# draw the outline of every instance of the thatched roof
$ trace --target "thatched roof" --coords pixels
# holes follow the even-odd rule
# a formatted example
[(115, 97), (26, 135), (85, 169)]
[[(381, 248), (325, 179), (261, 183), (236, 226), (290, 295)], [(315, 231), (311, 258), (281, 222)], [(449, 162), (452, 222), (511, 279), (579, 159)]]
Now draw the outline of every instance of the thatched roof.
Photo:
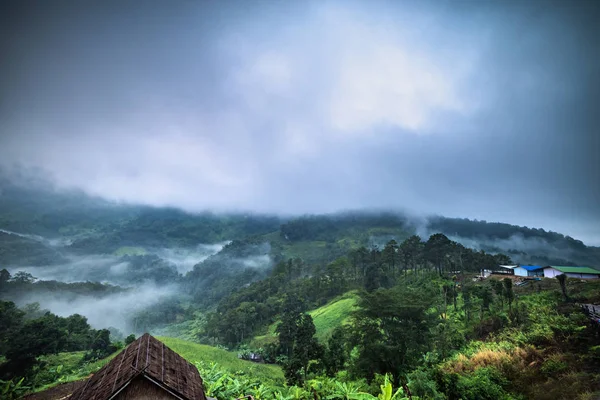
[(136, 377), (143, 376), (183, 400), (206, 400), (202, 380), (196, 367), (184, 359), (157, 339), (148, 334), (144, 334), (121, 352), (110, 362), (88, 379), (86, 383), (79, 388), (71, 395), (70, 400), (109, 400), (122, 390)]

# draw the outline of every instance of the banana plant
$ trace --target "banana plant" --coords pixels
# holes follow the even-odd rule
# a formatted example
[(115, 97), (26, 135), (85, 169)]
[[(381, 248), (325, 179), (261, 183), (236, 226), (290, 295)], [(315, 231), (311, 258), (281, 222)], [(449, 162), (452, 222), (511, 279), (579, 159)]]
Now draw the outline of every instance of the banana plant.
[(359, 386), (351, 383), (341, 382), (335, 381), (335, 386), (334, 393), (326, 397), (327, 400), (337, 399), (350, 400), (359, 398), (363, 393), (359, 391)]
[(274, 393), (272, 389), (268, 387), (263, 384), (259, 384), (261, 385), (256, 385), (251, 388), (250, 392), (253, 396), (255, 400), (269, 400), (273, 398), (274, 397)]
[(294, 397), (287, 393), (283, 393), (282, 391), (277, 391), (275, 392), (274, 393), (274, 399), (277, 400), (294, 400)]
[(234, 398), (238, 398), (242, 397), (246, 395), (245, 390), (246, 387), (244, 383), (238, 379), (233, 378), (229, 377), (227, 384), (228, 391), (232, 394)]
[(0, 398), (3, 399), (9, 400), (21, 398), (25, 391), (26, 391), (30, 388), (22, 385), (25, 378), (21, 378), (16, 384), (13, 380), (4, 381), (0, 380), (0, 384), (3, 385), (0, 394), (1, 394)]
[(404, 393), (402, 388), (398, 388), (395, 393), (393, 391), (393, 387), (388, 375), (386, 373), (384, 383), (380, 385), (381, 391), (377, 398), (380, 400), (401, 400), (405, 398)]
[(311, 389), (313, 392), (318, 394), (319, 398), (327, 399), (331, 395), (336, 392), (336, 388), (335, 381), (327, 377), (323, 377), (319, 379), (314, 379), (307, 381), (307, 387)]
[(289, 389), (288, 393), (291, 397), (291, 399), (296, 400), (298, 400), (307, 399), (309, 396), (308, 392), (304, 389), (300, 387), (294, 386)]

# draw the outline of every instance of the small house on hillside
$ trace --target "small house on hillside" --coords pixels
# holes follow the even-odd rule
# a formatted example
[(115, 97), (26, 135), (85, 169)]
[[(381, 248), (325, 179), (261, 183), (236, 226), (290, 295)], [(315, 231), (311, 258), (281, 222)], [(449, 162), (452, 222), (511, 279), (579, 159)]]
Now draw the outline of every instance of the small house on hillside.
[(91, 377), (71, 395), (70, 400), (135, 400), (142, 399), (165, 400), (207, 400), (205, 394), (202, 380), (196, 367), (149, 334), (145, 334), (131, 344)]
[(585, 279), (600, 279), (600, 271), (594, 269), (589, 267), (571, 266), (548, 266), (544, 268), (544, 277), (554, 278), (558, 275), (565, 274), (567, 277)]
[(543, 277), (544, 275), (543, 269), (541, 266), (529, 265), (523, 266), (525, 265), (520, 265), (515, 268), (514, 269), (514, 275), (524, 277)]

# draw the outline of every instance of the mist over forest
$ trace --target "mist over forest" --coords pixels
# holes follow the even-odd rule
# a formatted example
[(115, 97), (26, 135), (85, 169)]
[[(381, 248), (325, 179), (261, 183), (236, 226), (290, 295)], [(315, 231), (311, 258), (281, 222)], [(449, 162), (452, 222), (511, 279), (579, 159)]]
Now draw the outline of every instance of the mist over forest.
[[(562, 0), (437, 2), (433, 1), (116, 1), (0, 1), (0, 398), (35, 400), (135, 398), (145, 390), (165, 391), (187, 400), (179, 378), (212, 399), (301, 400), (588, 400), (600, 398), (600, 121), (600, 2)], [(132, 369), (122, 361), (146, 339), (146, 367)], [(160, 377), (148, 363), (162, 361)]]
[[(208, 307), (235, 290), (267, 276), (275, 264), (292, 256), (299, 256), (310, 262), (327, 263), (359, 245), (382, 249), (391, 240), (401, 241), (415, 233), (424, 240), (436, 232), (445, 233), (450, 239), (476, 251), (508, 254), (513, 262), (523, 264), (600, 265), (600, 249), (560, 234), (516, 226), (434, 216), (426, 217), (391, 211), (351, 211), (332, 214), (276, 217), (257, 214), (192, 214), (173, 209), (140, 207), (110, 203), (71, 192), (46, 190), (40, 198), (40, 186), (5, 184), (0, 199), (4, 211), (18, 209), (27, 197), (29, 210), (24, 218), (8, 212), (0, 213), (1, 231), (0, 265), (12, 274), (25, 273), (36, 279), (31, 285), (4, 291), (3, 298), (14, 300), (19, 307), (34, 303), (63, 317), (76, 313), (86, 316), (94, 328), (113, 327), (124, 333), (160, 329), (186, 314), (181, 305), (194, 299)], [(147, 316), (163, 304), (176, 312), (167, 321)], [(69, 286), (89, 282), (108, 289), (88, 292)], [(60, 218), (73, 212), (62, 225)], [(37, 194), (38, 202), (33, 200), (33, 193)], [(20, 227), (22, 232), (10, 231)], [(310, 247), (308, 254), (302, 247)]]

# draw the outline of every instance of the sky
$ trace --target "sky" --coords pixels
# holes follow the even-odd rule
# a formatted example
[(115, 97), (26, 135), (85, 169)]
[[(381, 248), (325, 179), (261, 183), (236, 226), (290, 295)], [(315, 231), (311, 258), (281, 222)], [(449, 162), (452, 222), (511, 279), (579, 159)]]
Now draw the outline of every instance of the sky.
[(600, 3), (592, 1), (301, 1), (173, 1), (117, 2), (3, 1), (0, 10), (0, 168), (39, 168), (59, 187), (78, 189), (113, 200), (187, 209), (223, 211), (242, 210), (283, 214), (322, 213), (348, 209), (383, 208), (505, 222), (560, 231), (591, 244), (600, 244), (600, 45)]

